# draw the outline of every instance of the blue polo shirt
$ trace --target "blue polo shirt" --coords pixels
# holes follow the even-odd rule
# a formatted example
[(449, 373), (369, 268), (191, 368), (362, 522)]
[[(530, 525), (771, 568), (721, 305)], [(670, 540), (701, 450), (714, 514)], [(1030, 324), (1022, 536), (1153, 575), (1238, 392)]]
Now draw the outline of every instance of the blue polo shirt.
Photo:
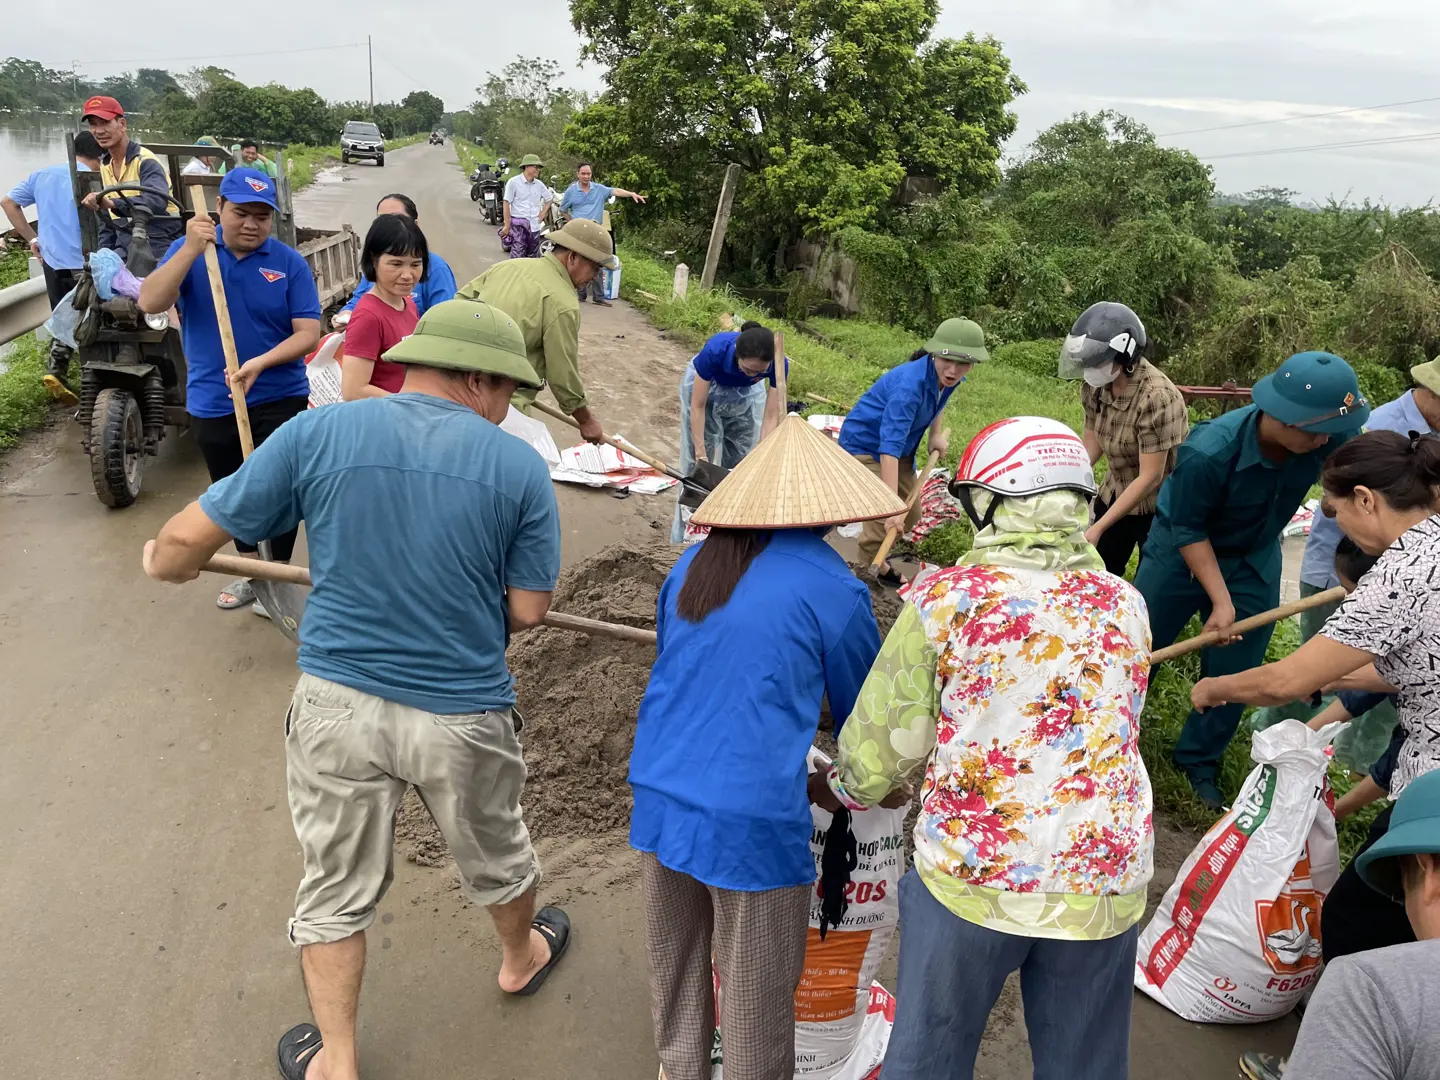
[[(416, 303), (418, 313), (422, 315), (430, 308), (447, 300), (454, 299), (458, 288), (452, 269), (442, 257), (432, 251), (429, 255), (426, 277), (414, 290), (412, 297)], [(363, 274), (354, 293), (342, 310), (352, 311), (363, 296), (373, 288), (373, 282)]]
[[(740, 368), (735, 356), (735, 343), (740, 333), (735, 331), (724, 331), (710, 337), (691, 361), (697, 375), (708, 382), (728, 387), (748, 387), (766, 378), (771, 386), (775, 385), (775, 370), (773, 362), (765, 373), (753, 377)], [(786, 362), (787, 376), (789, 372), (788, 356)]]
[(1209, 539), (1226, 578), (1246, 566), (1266, 584), (1278, 581), (1282, 572), (1281, 533), (1318, 479), (1327, 458), (1354, 435), (1332, 434), (1327, 443), (1308, 453), (1287, 455), (1283, 461), (1273, 461), (1263, 455), (1258, 437), (1259, 407), (1253, 404), (1197, 425), (1178, 449), (1175, 469), (1163, 484), (1157, 503), (1156, 515), (1144, 549), (1144, 557), (1183, 563), (1179, 548)]
[[(1334, 566), (1335, 553), (1342, 534), (1337, 522), (1333, 519), (1317, 515), (1312, 525), (1305, 549), (1300, 574), (1300, 582), (1322, 589), (1330, 588), (1340, 584)], [(1366, 425), (1366, 431), (1382, 430), (1393, 431), (1408, 435), (1412, 431), (1427, 433), (1432, 430), (1415, 403), (1413, 391), (1408, 391), (1400, 397), (1374, 409)]]
[[(33, 172), (8, 193), (8, 197), (21, 208), (37, 206), (36, 230), (40, 242), (42, 259), (46, 265), (58, 270), (78, 270), (84, 266), (79, 219), (73, 192), (68, 164), (58, 164)], [(89, 171), (87, 166), (77, 161), (77, 169), (82, 172)]]
[(924, 434), (944, 409), (955, 387), (941, 388), (931, 357), (927, 356), (900, 364), (879, 377), (850, 411), (841, 428), (839, 445), (853, 455), (865, 454), (877, 459), (883, 454), (902, 460), (913, 459)]
[(567, 211), (577, 218), (584, 218), (597, 222), (602, 222), (605, 205), (613, 191), (611, 187), (591, 181), (589, 193), (582, 190), (578, 181), (571, 184), (563, 194), (561, 202), (561, 211)]
[[(238, 259), (224, 244), (222, 230), (217, 229), (217, 250), (239, 362), (244, 363), (271, 350), (293, 334), (292, 318), (320, 319), (322, 312), (312, 271), (298, 252), (270, 236), (255, 252)], [(234, 410), (225, 379), (225, 361), (204, 258), (194, 261), (181, 284), (178, 301), (183, 344), (188, 368), (186, 408), (191, 415), (205, 419), (231, 415)], [(252, 406), (283, 398), (309, 395), (309, 386), (303, 357), (265, 370), (256, 378), (245, 399)], [(183, 236), (172, 243), (159, 265), (167, 263), (184, 245)]]
[(554, 590), (560, 562), (559, 515), (546, 463), (531, 447), (459, 403), (428, 395), (406, 392), (306, 411), (281, 425), (235, 473), (212, 485), (199, 501), (207, 516), (230, 535), (251, 542), (305, 525), (313, 588), (299, 632), (298, 666), (305, 672), (431, 713), (455, 715), (512, 707), (516, 698), (505, 660), (508, 632), (507, 588), (544, 592)]
[(880, 646), (868, 590), (816, 530), (778, 530), (742, 576), (729, 601), (696, 625), (677, 616), (675, 602), (700, 545), (684, 553), (661, 587), (657, 616), (657, 656), (639, 712), (629, 774), (634, 797), (630, 841), (637, 850), (654, 853), (666, 867), (718, 888), (753, 891), (808, 884), (815, 879), (809, 844), (812, 822), (806, 790), (806, 756), (815, 734), (823, 694), (838, 725), (849, 713)]

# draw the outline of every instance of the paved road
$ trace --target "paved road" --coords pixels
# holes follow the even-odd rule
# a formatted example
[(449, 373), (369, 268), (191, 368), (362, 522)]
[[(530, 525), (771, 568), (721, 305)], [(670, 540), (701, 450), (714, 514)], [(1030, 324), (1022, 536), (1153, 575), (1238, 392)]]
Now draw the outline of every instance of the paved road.
[[(189, 439), (167, 440), (136, 507), (109, 513), (95, 501), (74, 425), (61, 420), (0, 462), (0, 924), (0, 1076), (81, 1080), (153, 1080), (157, 1077), (251, 1078), (274, 1075), (273, 1039), (306, 1014), (296, 958), (283, 933), (301, 867), (285, 805), (281, 721), (294, 676), (294, 648), (260, 618), (215, 609), (216, 582), (169, 589), (147, 581), (137, 567), (142, 542), (206, 485), (204, 470)], [(493, 983), (499, 956), (487, 918), (463, 902), (450, 872), (401, 864), (374, 931), (360, 1024), (367, 1077), (634, 1079), (654, 1075), (638, 891), (623, 840), (612, 836), (540, 841), (549, 898), (567, 903), (578, 929), (574, 951), (537, 999), (506, 1000)], [(473, 209), (449, 148), (419, 146), (391, 154), (385, 169), (354, 165), (305, 192), (298, 204), (301, 224), (366, 226), (378, 196), (398, 189), (417, 200), (427, 235), (464, 281), (500, 256), (498, 242)], [(687, 356), (624, 304), (606, 310), (586, 305), (582, 322), (583, 371), (602, 420), (662, 454), (675, 450), (675, 386)], [(1199, 1029), (1137, 1002), (1135, 1077), (1229, 1080), (1236, 1050), (1258, 1042), (1284, 1047), (1289, 1029)], [(561, 491), (567, 561), (618, 538), (649, 535), (668, 518), (669, 502)], [(1028, 1053), (1012, 987), (997, 1011), (978, 1074), (990, 1080), (1028, 1077)]]

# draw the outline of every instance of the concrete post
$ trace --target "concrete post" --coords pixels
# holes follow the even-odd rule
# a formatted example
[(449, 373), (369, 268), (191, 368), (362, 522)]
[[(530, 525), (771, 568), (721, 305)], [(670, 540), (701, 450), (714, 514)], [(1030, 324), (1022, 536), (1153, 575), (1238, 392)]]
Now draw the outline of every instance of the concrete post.
[(673, 286), (673, 297), (683, 300), (687, 294), (688, 286), (689, 268), (684, 262), (676, 265)]

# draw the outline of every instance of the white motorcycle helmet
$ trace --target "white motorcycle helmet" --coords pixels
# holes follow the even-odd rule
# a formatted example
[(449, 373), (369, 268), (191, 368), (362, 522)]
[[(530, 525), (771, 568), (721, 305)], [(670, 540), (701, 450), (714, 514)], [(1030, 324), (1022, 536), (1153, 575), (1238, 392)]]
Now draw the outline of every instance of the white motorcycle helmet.
[(965, 449), (950, 483), (950, 492), (960, 501), (978, 533), (990, 525), (1001, 500), (991, 499), (983, 515), (977, 512), (972, 499), (972, 489), (979, 488), (1003, 497), (1022, 497), (1060, 489), (1075, 490), (1092, 499), (1098, 491), (1089, 455), (1082, 440), (1065, 423), (1044, 417), (1024, 416), (999, 421), (980, 431)]

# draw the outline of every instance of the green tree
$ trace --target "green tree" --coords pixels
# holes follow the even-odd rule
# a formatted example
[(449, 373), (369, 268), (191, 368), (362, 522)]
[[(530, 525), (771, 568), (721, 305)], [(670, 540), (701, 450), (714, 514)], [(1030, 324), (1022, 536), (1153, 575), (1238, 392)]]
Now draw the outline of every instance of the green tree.
[(412, 91), (402, 100), (401, 107), (413, 115), (415, 126), (406, 134), (423, 131), (432, 131), (439, 127), (445, 112), (444, 104), (442, 100), (428, 91)]
[[(992, 185), (1001, 142), (1014, 128), (1007, 106), (1025, 87), (1011, 76), (1007, 59), (994, 41), (929, 42), (938, 7), (933, 0), (670, 0), (644, 5), (625, 0), (571, 0), (572, 21), (584, 40), (583, 55), (606, 67), (607, 90), (567, 131), (563, 149), (597, 161), (605, 175), (656, 195), (651, 213), (708, 218), (725, 164), (738, 164), (747, 176), (732, 223), (732, 249), (760, 273), (780, 268), (785, 249), (801, 236), (874, 225), (909, 167), (957, 185)], [(921, 128), (927, 121), (941, 124), (952, 139), (929, 139)]]

